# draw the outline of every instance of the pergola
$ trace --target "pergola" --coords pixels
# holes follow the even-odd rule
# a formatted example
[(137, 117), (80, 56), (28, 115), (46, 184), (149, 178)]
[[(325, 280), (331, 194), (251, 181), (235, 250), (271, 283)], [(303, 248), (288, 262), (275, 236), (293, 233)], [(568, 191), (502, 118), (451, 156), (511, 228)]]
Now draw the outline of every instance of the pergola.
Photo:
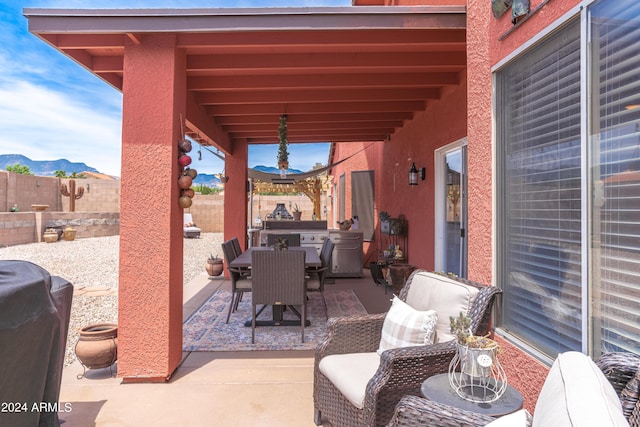
[(466, 66), (466, 15), (464, 6), (419, 6), (407, 7), (282, 8), (264, 9), (162, 9), (82, 10), (25, 9), (30, 31), (123, 93), (123, 117), (119, 302), (119, 375), (126, 381), (165, 381), (182, 359), (182, 212), (178, 204), (179, 191), (176, 182), (181, 171), (177, 161), (177, 143), (186, 133), (203, 144), (217, 147), (225, 153), (225, 169), (230, 178), (225, 190), (225, 237), (246, 235), (247, 219), (246, 192), (248, 144), (277, 143), (278, 116), (287, 114), (290, 143), (318, 142), (386, 141), (432, 101), (437, 100), (446, 86), (459, 86)]

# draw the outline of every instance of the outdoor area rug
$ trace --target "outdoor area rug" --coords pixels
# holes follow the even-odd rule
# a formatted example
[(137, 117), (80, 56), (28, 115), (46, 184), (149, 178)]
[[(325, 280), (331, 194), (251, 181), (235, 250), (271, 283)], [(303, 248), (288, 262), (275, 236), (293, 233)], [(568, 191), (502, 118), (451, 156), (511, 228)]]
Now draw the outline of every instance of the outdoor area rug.
[[(270, 326), (256, 327), (255, 344), (251, 344), (251, 327), (244, 327), (244, 322), (251, 319), (251, 293), (245, 293), (236, 312), (232, 312), (228, 325), (225, 321), (231, 299), (231, 291), (219, 290), (183, 323), (183, 351), (237, 351), (260, 350), (313, 350), (326, 335), (327, 331), (326, 326), (327, 318), (348, 315), (358, 315), (367, 313), (361, 302), (352, 290), (325, 290), (324, 295), (327, 307), (326, 312), (320, 293), (310, 291), (307, 306), (307, 318), (312, 324), (305, 328), (305, 342), (301, 343), (301, 331), (299, 326)], [(272, 312), (269, 305), (257, 319), (271, 319)], [(284, 319), (297, 319), (290, 309), (284, 312)]]

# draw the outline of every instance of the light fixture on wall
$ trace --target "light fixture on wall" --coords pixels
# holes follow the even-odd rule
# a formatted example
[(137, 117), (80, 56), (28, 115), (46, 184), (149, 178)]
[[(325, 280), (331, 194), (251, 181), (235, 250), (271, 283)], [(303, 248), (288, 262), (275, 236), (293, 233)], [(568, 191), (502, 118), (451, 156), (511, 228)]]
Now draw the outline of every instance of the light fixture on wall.
[(424, 181), (426, 176), (426, 169), (427, 168), (423, 167), (419, 169), (416, 168), (415, 163), (412, 163), (411, 170), (410, 168), (409, 175), (409, 184), (410, 186), (414, 186), (418, 185), (418, 178), (419, 178)]

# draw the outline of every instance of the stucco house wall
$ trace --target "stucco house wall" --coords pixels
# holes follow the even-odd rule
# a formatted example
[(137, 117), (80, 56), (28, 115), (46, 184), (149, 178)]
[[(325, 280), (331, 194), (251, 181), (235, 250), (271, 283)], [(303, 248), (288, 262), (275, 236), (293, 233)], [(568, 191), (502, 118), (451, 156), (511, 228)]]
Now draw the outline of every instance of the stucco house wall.
[[(408, 246), (408, 262), (421, 268), (434, 269), (434, 224), (435, 220), (434, 185), (434, 150), (465, 137), (467, 128), (466, 101), (467, 88), (465, 75), (461, 75), (460, 85), (447, 88), (442, 93), (440, 99), (429, 103), (424, 112), (417, 115), (387, 141), (340, 144), (336, 144), (333, 159), (338, 160), (346, 157), (368, 145), (373, 144), (355, 157), (333, 168), (331, 172), (338, 187), (333, 202), (338, 203), (339, 185), (339, 177), (345, 172), (345, 217), (351, 217), (351, 172), (362, 170), (375, 170), (374, 186), (376, 233), (377, 241), (365, 246), (365, 259), (377, 250), (381, 250), (378, 213), (383, 210), (389, 212), (393, 218), (403, 214), (408, 222), (409, 233)], [(408, 185), (408, 173), (413, 161), (417, 167), (426, 167), (426, 179), (413, 187)]]

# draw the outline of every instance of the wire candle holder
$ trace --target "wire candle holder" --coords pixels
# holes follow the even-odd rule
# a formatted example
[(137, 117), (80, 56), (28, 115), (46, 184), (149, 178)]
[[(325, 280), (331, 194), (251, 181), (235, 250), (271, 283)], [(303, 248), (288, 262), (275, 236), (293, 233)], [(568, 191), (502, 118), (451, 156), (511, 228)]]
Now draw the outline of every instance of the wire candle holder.
[(486, 347), (476, 348), (465, 345), (457, 344), (458, 350), (450, 363), (448, 373), (450, 385), (461, 398), (472, 402), (485, 403), (493, 402), (500, 398), (507, 388), (507, 379), (506, 374), (497, 357), (499, 347), (496, 342), (485, 338), (489, 343)]

